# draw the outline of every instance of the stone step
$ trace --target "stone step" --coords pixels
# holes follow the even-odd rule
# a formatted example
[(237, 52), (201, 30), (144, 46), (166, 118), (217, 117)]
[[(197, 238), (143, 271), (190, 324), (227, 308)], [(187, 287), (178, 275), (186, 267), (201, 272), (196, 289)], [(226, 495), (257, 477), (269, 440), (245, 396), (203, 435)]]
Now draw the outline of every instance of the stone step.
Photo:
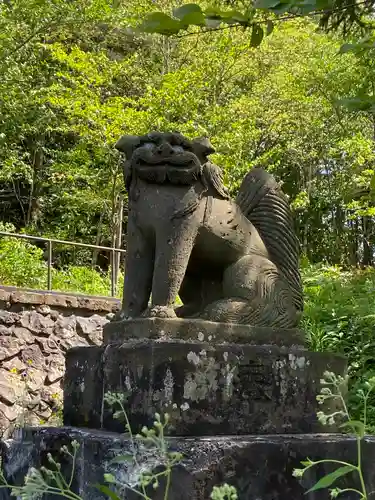
[[(332, 465), (313, 470), (301, 480), (293, 477), (293, 468), (300, 468), (300, 462), (308, 457), (313, 460), (333, 458), (356, 463), (357, 455), (355, 438), (347, 435), (337, 434), (308, 434), (292, 435), (275, 435), (228, 437), (222, 436), (186, 438), (168, 438), (168, 449), (181, 452), (184, 457), (181, 463), (173, 470), (170, 494), (167, 500), (208, 500), (213, 487), (227, 482), (237, 487), (239, 500), (329, 500), (329, 495), (326, 489), (305, 495), (306, 490), (326, 473), (332, 470)], [(117, 456), (131, 453), (131, 441), (122, 435), (102, 431), (71, 428), (36, 428), (23, 430), (18, 438), (2, 443), (3, 469), (8, 480), (21, 484), (28, 468), (48, 464), (46, 457), (49, 451), (57, 461), (61, 461), (64, 474), (69, 477), (72, 465), (58, 452), (63, 445), (69, 446), (73, 439), (78, 441), (79, 445), (72, 489), (85, 500), (99, 500), (106, 498), (96, 489), (95, 484), (104, 484), (103, 475), (109, 472), (122, 482), (129, 482), (134, 485), (141, 469), (132, 460), (119, 464), (111, 464), (111, 460)], [(362, 444), (363, 469), (368, 493), (375, 489), (375, 437), (364, 437)], [(137, 447), (138, 460), (143, 469), (158, 470), (160, 461), (154, 452)], [(340, 479), (337, 485), (343, 488), (358, 488), (357, 476), (352, 473)], [(164, 485), (161, 481), (160, 488), (149, 493), (152, 500), (164, 500)], [(0, 500), (10, 500), (9, 491), (0, 489)], [(339, 497), (345, 500), (356, 500), (358, 495), (350, 493)], [(120, 498), (134, 500), (141, 497), (123, 493)], [(56, 497), (46, 495), (45, 500), (51, 500)]]

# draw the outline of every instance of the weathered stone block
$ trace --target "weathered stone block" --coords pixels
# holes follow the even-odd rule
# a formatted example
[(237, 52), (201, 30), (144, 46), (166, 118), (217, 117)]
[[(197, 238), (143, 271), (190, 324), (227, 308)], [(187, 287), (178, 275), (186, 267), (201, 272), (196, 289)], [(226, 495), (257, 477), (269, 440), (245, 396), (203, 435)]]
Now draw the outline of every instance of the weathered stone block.
[(18, 319), (18, 315), (15, 313), (9, 312), (4, 310), (0, 310), (0, 323), (4, 324), (5, 325), (13, 325)]
[(44, 385), (46, 376), (45, 372), (44, 367), (41, 367), (41, 369), (36, 369), (28, 367), (27, 370), (27, 376), (25, 377), (26, 387), (27, 388), (29, 392), (34, 393), (41, 390)]
[(12, 327), (11, 331), (12, 335), (19, 339), (23, 344), (30, 344), (34, 343), (35, 339), (35, 335), (32, 334), (27, 328), (21, 327)]
[(325, 353), (311, 353), (303, 349), (268, 346), (237, 344), (216, 344), (204, 342), (133, 340), (125, 344), (73, 349), (67, 353), (64, 395), (64, 424), (73, 426), (99, 428), (115, 431), (123, 431), (123, 424), (113, 418), (113, 410), (104, 403), (103, 397), (106, 392), (120, 392), (129, 394), (126, 406), (131, 423), (135, 430), (152, 423), (155, 412), (169, 413), (171, 420), (171, 434), (183, 436), (225, 434), (234, 435), (317, 432), (322, 429), (316, 418), (317, 407), (316, 396), (320, 389), (320, 380), (327, 369), (340, 374), (344, 372), (346, 364), (342, 357)]
[(72, 309), (78, 308), (78, 298), (73, 295), (65, 294), (64, 295), (60, 294), (46, 294), (45, 297), (45, 304), (46, 304), (53, 307), (70, 308), (74, 308)]
[(18, 339), (14, 338), (12, 338), (9, 336), (4, 336), (0, 337), (0, 361), (5, 360), (14, 356), (18, 354), (21, 350), (21, 343)]
[(17, 304), (18, 303), (39, 304), (40, 304), (40, 293), (36, 292), (37, 291), (16, 290), (11, 294), (10, 299), (11, 303)]
[(95, 314), (88, 318), (80, 317), (77, 318), (77, 330), (78, 334), (86, 336), (89, 340), (92, 345), (102, 345), (103, 326), (109, 321), (107, 319), (99, 315)]
[(4, 303), (8, 303), (10, 299), (11, 293), (11, 292), (3, 288), (0, 288), (0, 302)]
[(296, 329), (280, 329), (260, 327), (253, 327), (245, 324), (221, 323), (196, 319), (141, 318), (129, 320), (115, 321), (106, 324), (103, 329), (103, 344), (123, 343), (128, 340), (135, 339), (178, 339), (186, 341), (205, 341), (217, 343), (222, 342), (262, 345), (297, 346), (305, 346), (305, 335), (303, 331)]
[[(313, 435), (297, 435), (194, 438), (168, 438), (168, 448), (182, 453), (184, 457), (180, 465), (175, 468), (172, 477), (170, 494), (167, 500), (208, 500), (213, 487), (226, 482), (237, 487), (239, 500), (329, 500), (328, 490), (322, 490), (305, 495), (306, 490), (314, 484), (324, 474), (333, 470), (329, 465), (313, 470), (301, 481), (292, 476), (293, 468), (300, 468), (300, 462), (308, 457), (313, 460), (334, 458), (356, 464), (356, 443), (353, 437), (338, 434)], [(80, 443), (72, 489), (85, 500), (101, 500), (105, 498), (94, 485), (104, 484), (103, 473), (110, 473), (123, 482), (135, 483), (140, 471), (131, 461), (118, 464), (109, 464), (115, 456), (130, 454), (131, 448), (129, 440), (117, 434), (79, 429), (59, 428), (24, 429), (18, 439), (3, 442), (2, 453), (5, 474), (8, 480), (21, 484), (29, 466), (49, 465), (45, 457), (49, 451), (62, 465), (62, 472), (69, 478), (72, 466), (59, 452), (62, 445), (69, 445), (73, 439)], [(363, 471), (368, 492), (375, 489), (375, 437), (366, 437), (362, 444)], [(146, 469), (155, 470), (160, 462), (156, 455), (148, 450), (137, 449), (139, 463)], [(349, 474), (336, 483), (343, 488), (358, 488), (358, 479), (355, 474)], [(148, 493), (153, 500), (162, 500), (164, 496), (164, 484), (162, 481), (158, 490)], [(356, 500), (359, 496), (351, 491), (339, 496), (344, 500)], [(0, 500), (10, 500), (9, 491), (0, 489)], [(135, 500), (140, 497), (124, 492), (121, 496), (124, 500)], [(56, 497), (46, 496), (44, 500), (51, 500)]]
[(57, 337), (63, 339), (68, 339), (76, 335), (76, 317), (74, 316), (64, 317), (63, 316), (59, 317), (54, 326), (54, 332)]
[(47, 335), (51, 334), (54, 323), (50, 318), (46, 317), (35, 311), (26, 311), (21, 317), (20, 322), (22, 327), (26, 328), (35, 334), (40, 335), (42, 334)]
[(43, 369), (45, 365), (45, 358), (42, 352), (37, 344), (33, 344), (24, 348), (22, 351), (21, 356), (22, 361), (26, 364), (33, 367)]
[(1, 368), (0, 371), (0, 400), (5, 402), (6, 405), (11, 405), (15, 403), (17, 399), (21, 397), (23, 390), (23, 386), (22, 382), (19, 377), (15, 374)]
[(6, 361), (2, 361), (1, 363), (1, 367), (9, 371), (16, 371), (16, 373), (22, 372), (26, 369), (28, 365), (27, 365), (18, 357), (14, 357)]
[(9, 336), (11, 333), (11, 329), (7, 326), (0, 324), (0, 337), (7, 336)]
[(47, 381), (49, 385), (59, 380), (63, 377), (65, 370), (65, 360), (64, 356), (55, 354), (56, 355), (51, 356), (49, 360), (47, 371)]

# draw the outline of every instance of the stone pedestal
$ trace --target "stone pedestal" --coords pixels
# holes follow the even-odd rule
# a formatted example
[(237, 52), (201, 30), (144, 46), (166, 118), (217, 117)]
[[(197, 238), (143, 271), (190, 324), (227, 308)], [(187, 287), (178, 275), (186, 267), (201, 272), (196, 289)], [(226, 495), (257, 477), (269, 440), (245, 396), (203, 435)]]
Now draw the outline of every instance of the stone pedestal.
[(257, 327), (246, 325), (218, 323), (196, 319), (178, 319), (144, 318), (113, 322), (106, 324), (103, 330), (103, 344), (122, 344), (131, 340), (140, 339), (169, 340), (174, 339), (189, 342), (200, 342), (205, 341), (211, 344), (221, 344), (234, 343), (256, 345), (274, 345), (286, 347), (305, 346), (305, 336), (303, 331), (296, 329), (280, 329)]
[[(130, 442), (123, 434), (125, 425), (113, 418), (113, 409), (107, 407), (104, 398), (106, 392), (127, 393), (126, 411), (135, 434), (143, 425), (152, 426), (155, 412), (170, 414), (168, 446), (184, 454), (183, 462), (173, 471), (172, 488), (168, 500), (208, 500), (213, 487), (226, 482), (237, 487), (240, 500), (329, 500), (327, 491), (305, 495), (306, 488), (311, 487), (328, 469), (315, 470), (301, 482), (292, 476), (293, 469), (300, 467), (300, 462), (308, 457), (312, 459), (334, 458), (356, 462), (356, 444), (353, 438), (339, 434), (328, 434), (335, 429), (320, 427), (316, 417), (316, 396), (320, 389), (320, 380), (326, 369), (342, 375), (346, 369), (345, 358), (327, 353), (312, 353), (305, 350), (302, 331), (294, 330), (275, 330), (188, 320), (145, 319), (108, 324), (104, 332), (105, 345), (70, 349), (66, 358), (64, 428), (24, 430), (20, 439), (13, 440), (3, 451), (5, 473), (9, 479), (20, 482), (29, 466), (39, 466), (45, 463), (47, 451), (58, 458), (60, 447), (75, 439), (81, 443), (72, 488), (86, 500), (97, 500), (104, 498), (93, 485), (104, 481), (103, 474), (110, 473), (135, 486), (140, 471), (134, 463), (111, 464), (112, 457), (129, 453)], [(366, 480), (370, 491), (375, 488), (375, 476), (371, 465), (375, 457), (375, 439), (369, 438), (364, 441), (364, 459)], [(148, 449), (138, 448), (138, 463), (147, 470), (158, 470), (161, 460)], [(346, 475), (340, 487), (356, 487), (355, 477)], [(162, 484), (158, 490), (150, 492), (150, 498), (157, 500), (165, 499)], [(123, 498), (129, 500), (138, 498), (128, 492)], [(1, 489), (0, 499), (10, 498)], [(350, 492), (343, 500), (356, 499)], [(70, 473), (68, 464), (63, 463), (63, 470)]]
[(67, 355), (64, 397), (64, 421), (66, 425), (122, 432), (124, 424), (113, 418), (113, 409), (106, 406), (103, 399), (106, 392), (127, 393), (128, 399), (125, 405), (133, 429), (137, 433), (144, 425), (151, 426), (156, 412), (169, 414), (171, 418), (169, 429), (170, 435), (183, 436), (195, 436), (298, 433), (319, 432), (325, 431), (326, 427), (321, 427), (316, 418), (317, 407), (316, 398), (324, 371), (328, 369), (336, 373), (343, 373), (346, 361), (341, 357), (323, 353), (312, 353), (300, 348), (235, 344), (218, 344), (206, 342), (190, 342), (179, 340), (130, 340), (121, 345), (112, 344), (107, 346), (71, 349)]

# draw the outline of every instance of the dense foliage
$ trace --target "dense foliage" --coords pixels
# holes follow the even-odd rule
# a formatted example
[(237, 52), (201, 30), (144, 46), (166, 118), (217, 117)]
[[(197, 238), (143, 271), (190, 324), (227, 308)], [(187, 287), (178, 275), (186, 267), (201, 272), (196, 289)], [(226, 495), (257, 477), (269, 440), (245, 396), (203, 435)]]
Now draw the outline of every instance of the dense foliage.
[[(258, 48), (253, 48), (251, 33), (238, 29), (217, 31), (178, 38), (150, 37), (128, 31), (127, 27), (156, 6), (150, 1), (113, 4), (108, 0), (64, 3), (29, 0), (0, 5), (0, 25), (4, 28), (0, 41), (0, 66), (3, 77), (0, 82), (0, 212), (2, 220), (30, 233), (107, 245), (114, 242), (114, 229), (117, 223), (119, 195), (123, 192), (122, 178), (113, 144), (122, 133), (143, 133), (151, 129), (178, 129), (190, 136), (208, 134), (218, 151), (214, 159), (224, 169), (228, 186), (234, 193), (242, 177), (254, 164), (264, 166), (281, 180), (294, 208), (303, 251), (311, 262), (327, 261), (333, 264), (372, 265), (374, 242), (374, 141), (375, 119), (371, 109), (355, 112), (342, 107), (338, 101), (368, 92), (374, 82), (375, 69), (371, 52), (348, 47), (344, 54), (337, 55), (343, 40), (316, 31), (314, 23), (305, 19), (279, 23)], [(65, 257), (60, 264), (72, 263), (71, 253), (61, 250)], [(91, 262), (91, 255), (81, 251), (80, 263)], [(162, 5), (169, 10), (173, 4)]]

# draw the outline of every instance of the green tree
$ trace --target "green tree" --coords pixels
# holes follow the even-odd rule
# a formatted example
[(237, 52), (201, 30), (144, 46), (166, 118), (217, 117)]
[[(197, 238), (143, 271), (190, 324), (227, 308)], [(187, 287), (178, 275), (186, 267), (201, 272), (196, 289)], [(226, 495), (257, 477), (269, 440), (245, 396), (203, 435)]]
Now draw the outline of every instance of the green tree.
[[(190, 136), (209, 135), (218, 151), (214, 159), (224, 170), (227, 184), (234, 194), (245, 172), (256, 164), (265, 167), (281, 180), (295, 210), (298, 232), (306, 255), (313, 261), (327, 260), (338, 264), (370, 264), (375, 241), (372, 227), (374, 172), (374, 126), (371, 108), (355, 112), (341, 105), (359, 94), (370, 94), (373, 71), (359, 50), (348, 47), (343, 55), (338, 55), (343, 42), (340, 36), (316, 32), (316, 24), (307, 19), (276, 23), (273, 31), (261, 41), (242, 28), (219, 30), (204, 34), (197, 30), (191, 36), (167, 37), (129, 31), (128, 27), (137, 25), (139, 19), (158, 7), (151, 1), (119, 3), (116, 8), (104, 1), (86, 2), (83, 10), (78, 3), (30, 4), (27, 9), (22, 2), (15, 11), (6, 7), (1, 12), (1, 23), (8, 26), (0, 41), (1, 61), (6, 77), (0, 82), (3, 99), (0, 105), (0, 181), (2, 218), (22, 229), (60, 238), (111, 244), (118, 219), (119, 198), (124, 195), (118, 155), (114, 151), (113, 144), (122, 133), (140, 134), (152, 129), (178, 129)], [(61, 20), (45, 33), (41, 28), (47, 20), (51, 24), (57, 10)], [(83, 264), (92, 260), (86, 251), (74, 256)], [(170, 12), (175, 2), (166, 0), (159, 7)], [(75, 257), (65, 249), (63, 264)], [(24, 32), (15, 29), (22, 18)], [(265, 15), (256, 18), (266, 26)]]

